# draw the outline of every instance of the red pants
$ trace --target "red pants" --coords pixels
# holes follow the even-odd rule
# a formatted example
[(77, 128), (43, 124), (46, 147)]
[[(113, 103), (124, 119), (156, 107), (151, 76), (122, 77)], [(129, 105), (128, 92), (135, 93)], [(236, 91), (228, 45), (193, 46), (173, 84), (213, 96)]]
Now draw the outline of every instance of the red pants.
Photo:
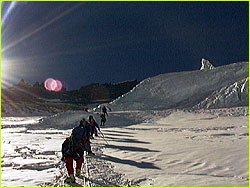
[[(71, 157), (66, 157), (65, 161), (66, 163), (67, 170), (69, 175), (72, 174), (74, 174), (73, 163), (73, 158)], [(81, 169), (81, 167), (83, 162), (83, 158), (79, 158), (81, 159), (76, 160), (76, 166), (77, 164), (76, 169), (82, 170)]]

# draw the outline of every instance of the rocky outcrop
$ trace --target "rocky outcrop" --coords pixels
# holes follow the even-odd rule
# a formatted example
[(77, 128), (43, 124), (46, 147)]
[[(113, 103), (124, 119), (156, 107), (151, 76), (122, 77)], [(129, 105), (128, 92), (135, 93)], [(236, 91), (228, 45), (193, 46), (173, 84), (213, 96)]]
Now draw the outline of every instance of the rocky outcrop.
[(201, 64), (202, 64), (200, 70), (211, 70), (216, 68), (212, 65), (213, 64), (208, 61), (210, 60), (207, 60), (203, 58), (202, 57)]

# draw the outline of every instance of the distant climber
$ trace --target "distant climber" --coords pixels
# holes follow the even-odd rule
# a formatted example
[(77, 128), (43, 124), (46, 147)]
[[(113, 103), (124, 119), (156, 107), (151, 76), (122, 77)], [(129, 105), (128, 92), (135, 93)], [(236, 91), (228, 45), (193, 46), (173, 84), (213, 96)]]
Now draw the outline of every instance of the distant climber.
[(100, 126), (105, 126), (106, 118), (104, 114), (101, 114), (100, 117), (101, 117), (101, 121)]
[(93, 138), (94, 134), (97, 138), (98, 137), (97, 128), (100, 132), (100, 127), (99, 126), (95, 120), (93, 116), (89, 116), (89, 123), (91, 126), (91, 137), (93, 140), (94, 136)]
[(104, 105), (102, 108), (102, 112), (103, 114), (108, 116), (107, 109)]

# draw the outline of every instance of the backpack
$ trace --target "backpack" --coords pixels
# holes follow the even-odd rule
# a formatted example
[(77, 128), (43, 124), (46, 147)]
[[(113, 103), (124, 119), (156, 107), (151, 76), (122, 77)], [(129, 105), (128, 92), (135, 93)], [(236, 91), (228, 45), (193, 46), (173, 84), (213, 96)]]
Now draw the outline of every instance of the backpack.
[(67, 137), (64, 142), (63, 141), (61, 152), (62, 150), (62, 156), (65, 157), (73, 156), (73, 152), (72, 141), (71, 142), (72, 138), (71, 137)]
[(78, 126), (79, 127), (74, 128), (71, 135), (71, 141), (70, 141), (71, 143), (73, 154), (78, 156), (82, 156), (86, 150), (86, 145), (88, 133), (86, 128), (84, 129)]
[(62, 154), (62, 161), (65, 161), (65, 158), (70, 157), (71, 157), (75, 160), (77, 160), (81, 158), (83, 158), (84, 151), (86, 150), (85, 144), (83, 142), (82, 144), (75, 141), (73, 133), (71, 136), (66, 138), (62, 145), (62, 150), (61, 148)]

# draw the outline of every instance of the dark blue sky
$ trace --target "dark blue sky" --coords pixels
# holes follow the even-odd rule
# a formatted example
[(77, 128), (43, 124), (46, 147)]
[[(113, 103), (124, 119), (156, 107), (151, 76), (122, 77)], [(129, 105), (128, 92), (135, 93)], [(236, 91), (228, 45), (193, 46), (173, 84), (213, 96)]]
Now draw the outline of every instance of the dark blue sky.
[[(10, 9), (11, 2), (2, 2), (2, 87), (5, 80), (15, 84), (22, 78), (32, 83), (36, 81), (42, 82), (47, 78), (53, 78), (63, 81), (69, 90), (78, 89), (82, 86), (97, 82), (101, 83), (110, 82), (115, 83), (123, 81), (136, 79), (140, 80), (163, 73), (194, 70), (199, 69), (201, 58), (207, 58), (216, 66), (229, 64), (240, 61), (248, 61), (249, 55), (249, 15), (248, 2), (18, 2)], [(3, 20), (9, 10), (8, 16)]]

